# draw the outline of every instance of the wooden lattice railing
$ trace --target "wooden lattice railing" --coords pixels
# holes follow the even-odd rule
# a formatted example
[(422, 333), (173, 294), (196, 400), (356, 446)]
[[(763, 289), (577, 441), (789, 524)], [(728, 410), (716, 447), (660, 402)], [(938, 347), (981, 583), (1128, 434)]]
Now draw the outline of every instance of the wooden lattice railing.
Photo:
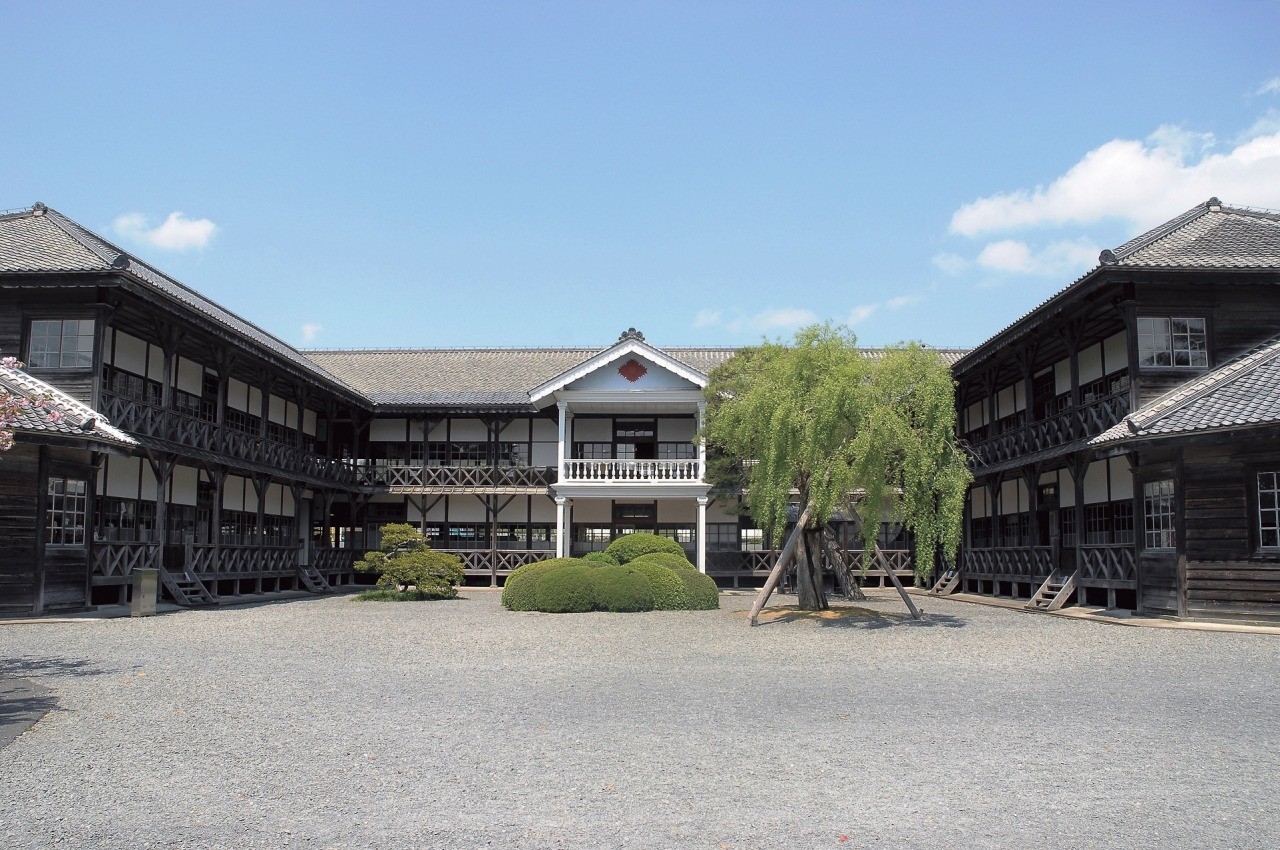
[(544, 488), (555, 483), (555, 469), (550, 467), (489, 467), (485, 466), (461, 467), (386, 466), (369, 469), (363, 474), (368, 482), (385, 484), (393, 489), (414, 489), (454, 487), (519, 487)]
[(1014, 459), (1030, 453), (1063, 445), (1083, 438), (1096, 436), (1116, 424), (1130, 412), (1129, 393), (1127, 389), (1092, 402), (1064, 410), (1043, 420), (1018, 426), (992, 437), (971, 443), (969, 448), (981, 465), (989, 465)]
[(245, 434), (232, 428), (221, 426), (176, 410), (171, 410), (105, 391), (102, 396), (102, 412), (112, 424), (128, 432), (256, 463), (337, 483), (356, 483), (356, 472), (345, 463), (320, 456), (293, 445), (277, 442), (262, 436)]
[(554, 551), (540, 550), (442, 549), (436, 550), (457, 556), (462, 560), (467, 573), (488, 575), (493, 571), (495, 562), (498, 573), (507, 573), (521, 566), (556, 557)]
[(1136, 582), (1137, 576), (1135, 548), (1133, 544), (1116, 544), (1114, 545), (1088, 545), (1080, 547), (1081, 565), (1078, 576), (1081, 583), (1096, 582)]
[(1054, 570), (1052, 547), (1010, 547), (1008, 548), (968, 549), (962, 551), (962, 560), (963, 570), (966, 574), (985, 575), (1000, 577), (1022, 577), (1043, 579)]
[[(707, 572), (713, 574), (766, 574), (772, 570), (780, 554), (780, 550), (754, 550), (750, 551), (707, 551)], [(910, 550), (881, 550), (883, 562), (874, 561), (867, 574), (873, 576), (885, 576), (884, 563), (899, 576), (914, 575), (913, 561)], [(861, 575), (863, 550), (840, 550), (838, 553), (847, 568), (856, 576)]]
[(161, 547), (157, 542), (110, 542), (98, 541), (93, 544), (93, 561), (92, 576), (109, 578), (128, 577), (136, 568), (159, 568)]

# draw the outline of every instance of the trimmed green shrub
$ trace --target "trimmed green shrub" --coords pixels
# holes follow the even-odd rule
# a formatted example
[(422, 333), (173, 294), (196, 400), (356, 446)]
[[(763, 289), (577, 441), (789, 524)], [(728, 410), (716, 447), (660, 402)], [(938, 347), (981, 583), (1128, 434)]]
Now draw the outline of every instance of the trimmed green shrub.
[(559, 566), (543, 573), (536, 583), (534, 608), (538, 611), (552, 613), (586, 612), (593, 609), (595, 600), (594, 590), (590, 578), (594, 568), (590, 564), (579, 563)]
[(570, 558), (557, 558), (526, 565), (513, 570), (505, 581), (501, 601), (506, 608), (513, 611), (536, 611), (536, 586), (539, 579), (549, 571), (561, 566), (581, 564), (580, 559)]
[(697, 571), (696, 567), (682, 554), (678, 556), (670, 553), (663, 552), (643, 555), (633, 560), (629, 564), (650, 563), (657, 564), (673, 570)]
[(674, 573), (683, 583), (684, 595), (682, 609), (687, 610), (709, 610), (718, 609), (720, 593), (718, 587), (712, 578), (696, 570), (678, 570)]
[(584, 561), (590, 562), (594, 565), (604, 564), (613, 565), (619, 565), (620, 562), (617, 559), (603, 551), (589, 553), (581, 558)]
[(684, 548), (674, 540), (647, 533), (634, 533), (617, 538), (606, 548), (605, 553), (613, 557), (621, 564), (625, 564), (643, 555), (654, 553), (669, 553), (684, 557)]
[(377, 587), (392, 593), (389, 595), (357, 595), (357, 600), (380, 601), (391, 599), (398, 601), (412, 601), (457, 598), (456, 586), (464, 580), (465, 573), (462, 561), (455, 555), (431, 550), (425, 537), (413, 526), (401, 522), (381, 526), (381, 550), (367, 552), (362, 560), (354, 563), (355, 570), (379, 572)]
[(654, 593), (650, 582), (645, 575), (626, 566), (605, 565), (591, 571), (589, 578), (595, 594), (596, 606), (600, 609), (612, 612), (635, 612), (654, 610)]
[(403, 602), (427, 601), (456, 598), (456, 591), (451, 593), (438, 591), (420, 591), (416, 589), (398, 590), (388, 587), (374, 587), (356, 594), (353, 598), (357, 601), (372, 601)]
[(640, 573), (648, 580), (653, 592), (653, 606), (655, 610), (678, 610), (685, 607), (685, 594), (684, 585), (676, 571), (669, 567), (651, 560), (654, 556), (645, 556), (628, 563), (627, 567)]

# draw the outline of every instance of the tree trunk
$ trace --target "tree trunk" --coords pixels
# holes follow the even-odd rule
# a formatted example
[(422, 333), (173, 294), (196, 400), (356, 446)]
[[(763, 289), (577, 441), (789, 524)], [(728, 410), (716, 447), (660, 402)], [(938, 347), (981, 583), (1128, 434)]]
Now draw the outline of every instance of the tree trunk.
[(821, 562), (821, 548), (815, 537), (821, 533), (806, 529), (797, 550), (796, 565), (796, 578), (798, 606), (801, 610), (815, 611), (828, 609), (828, 605), (822, 573)]
[(800, 537), (811, 515), (811, 506), (806, 506), (799, 518), (796, 526), (783, 548), (770, 574), (752, 606), (748, 620), (749, 626), (757, 625), (758, 615), (776, 587), (794, 553)]
[(910, 596), (906, 591), (899, 579), (890, 567), (889, 563), (877, 545), (874, 550), (875, 556), (897, 590), (905, 604), (909, 610), (913, 619), (918, 620), (922, 619), (922, 614), (916, 607)]

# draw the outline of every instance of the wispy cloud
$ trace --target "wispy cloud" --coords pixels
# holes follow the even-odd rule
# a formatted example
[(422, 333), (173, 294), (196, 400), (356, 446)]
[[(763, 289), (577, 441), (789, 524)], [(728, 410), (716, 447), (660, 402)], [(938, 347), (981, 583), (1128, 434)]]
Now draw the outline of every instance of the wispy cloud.
[(1280, 77), (1273, 77), (1262, 84), (1256, 93), (1257, 95), (1280, 94)]
[(884, 306), (888, 309), (895, 310), (921, 302), (924, 299), (919, 295), (905, 295), (892, 298), (886, 301)]
[(819, 316), (814, 312), (805, 308), (784, 307), (765, 309), (753, 314), (744, 314), (740, 312), (727, 317), (722, 310), (706, 309), (699, 310), (694, 319), (694, 326), (698, 328), (721, 327), (736, 333), (748, 332), (759, 333), (767, 333), (793, 329), (819, 321)]
[(1034, 250), (1025, 242), (1014, 240), (1002, 240), (987, 244), (977, 257), (976, 262), (981, 267), (997, 271), (1037, 275), (1058, 275), (1069, 272), (1086, 270), (1094, 264), (1099, 253), (1099, 248), (1084, 240), (1054, 242), (1039, 251)]
[(300, 329), (301, 340), (305, 343), (310, 343), (314, 341), (323, 329), (323, 326), (317, 323), (304, 323)]
[(969, 237), (1030, 227), (1081, 225), (1117, 218), (1148, 228), (1215, 195), (1232, 204), (1280, 207), (1280, 130), (1253, 136), (1220, 153), (1209, 152), (1218, 144), (1211, 134), (1191, 132), (1175, 126), (1162, 126), (1143, 141), (1115, 139), (1091, 151), (1065, 173), (1045, 186), (994, 194), (964, 205), (953, 214), (949, 230)]
[(933, 265), (945, 273), (953, 276), (961, 273), (970, 267), (970, 261), (964, 257), (954, 253), (945, 252), (935, 255), (932, 259)]
[(870, 318), (879, 308), (880, 304), (865, 304), (855, 306), (850, 312), (846, 322), (848, 326), (853, 327)]
[(189, 219), (180, 210), (170, 213), (163, 223), (152, 228), (150, 220), (145, 214), (134, 212), (118, 216), (113, 223), (113, 229), (116, 234), (125, 238), (167, 250), (181, 251), (191, 249), (202, 249), (207, 247), (218, 228), (214, 222), (206, 218)]
[(699, 328), (714, 326), (720, 323), (722, 314), (720, 310), (702, 309), (695, 315), (694, 322), (694, 327)]

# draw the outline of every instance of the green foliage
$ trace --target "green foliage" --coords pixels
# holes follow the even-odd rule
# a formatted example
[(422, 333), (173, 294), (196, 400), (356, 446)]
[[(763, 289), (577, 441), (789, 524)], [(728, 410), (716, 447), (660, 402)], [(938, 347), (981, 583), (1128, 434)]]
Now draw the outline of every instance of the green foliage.
[(535, 585), (535, 610), (550, 613), (571, 613), (591, 611), (594, 607), (595, 595), (590, 576), (594, 569), (591, 565), (584, 563), (562, 565), (543, 573)]
[(590, 575), (590, 581), (593, 587), (597, 608), (612, 612), (637, 612), (654, 610), (654, 594), (652, 586), (645, 575), (625, 565), (616, 566), (606, 565), (593, 570)]
[(379, 601), (398, 602), (429, 601), (439, 599), (456, 598), (456, 591), (451, 595), (445, 595), (420, 591), (415, 589), (399, 590), (388, 587), (376, 587), (356, 594), (353, 598), (358, 601)]
[(506, 608), (513, 611), (536, 611), (536, 588), (538, 580), (548, 572), (562, 566), (582, 564), (579, 559), (569, 558), (556, 558), (530, 564), (518, 568), (510, 573), (505, 580), (501, 601)]
[(696, 566), (689, 562), (684, 554), (677, 555), (667, 552), (645, 554), (630, 562), (631, 566), (646, 563), (653, 563), (675, 571), (697, 571)]
[[(881, 517), (894, 519), (913, 532), (917, 546), (916, 572), (927, 576), (936, 550), (954, 559), (960, 538), (964, 495), (971, 477), (955, 441), (954, 385), (947, 365), (934, 353), (914, 343), (887, 347), (875, 357), (863, 357), (849, 329), (817, 324), (800, 330), (791, 346), (769, 342), (742, 351), (713, 371), (706, 391), (707, 419), (703, 434), (713, 452), (736, 462), (751, 517), (775, 539), (786, 525), (788, 508), (798, 490), (800, 504), (812, 506), (812, 528), (822, 527), (838, 507), (861, 516), (867, 551), (872, 550)], [(732, 484), (731, 467), (721, 464), (719, 485)]]
[(653, 606), (654, 610), (680, 610), (687, 607), (684, 595), (684, 585), (676, 571), (667, 566), (647, 560), (650, 556), (646, 556), (632, 561), (625, 566), (643, 575), (647, 579), (652, 590)]
[(713, 579), (696, 570), (678, 570), (676, 574), (683, 584), (684, 599), (683, 610), (717, 610), (719, 606), (720, 590)]
[(375, 571), (380, 574), (377, 583), (378, 588), (401, 594), (412, 590), (419, 599), (440, 599), (457, 598), (456, 586), (464, 580), (464, 569), (461, 560), (456, 556), (431, 550), (426, 539), (412, 526), (402, 523), (385, 525), (381, 528), (382, 549), (368, 553), (353, 566), (360, 571)]
[(582, 557), (582, 560), (596, 564), (619, 565), (619, 561), (611, 555), (603, 551), (592, 552)]
[(644, 554), (665, 552), (685, 557), (684, 548), (674, 540), (647, 533), (635, 533), (617, 538), (603, 551), (621, 564), (626, 564)]

